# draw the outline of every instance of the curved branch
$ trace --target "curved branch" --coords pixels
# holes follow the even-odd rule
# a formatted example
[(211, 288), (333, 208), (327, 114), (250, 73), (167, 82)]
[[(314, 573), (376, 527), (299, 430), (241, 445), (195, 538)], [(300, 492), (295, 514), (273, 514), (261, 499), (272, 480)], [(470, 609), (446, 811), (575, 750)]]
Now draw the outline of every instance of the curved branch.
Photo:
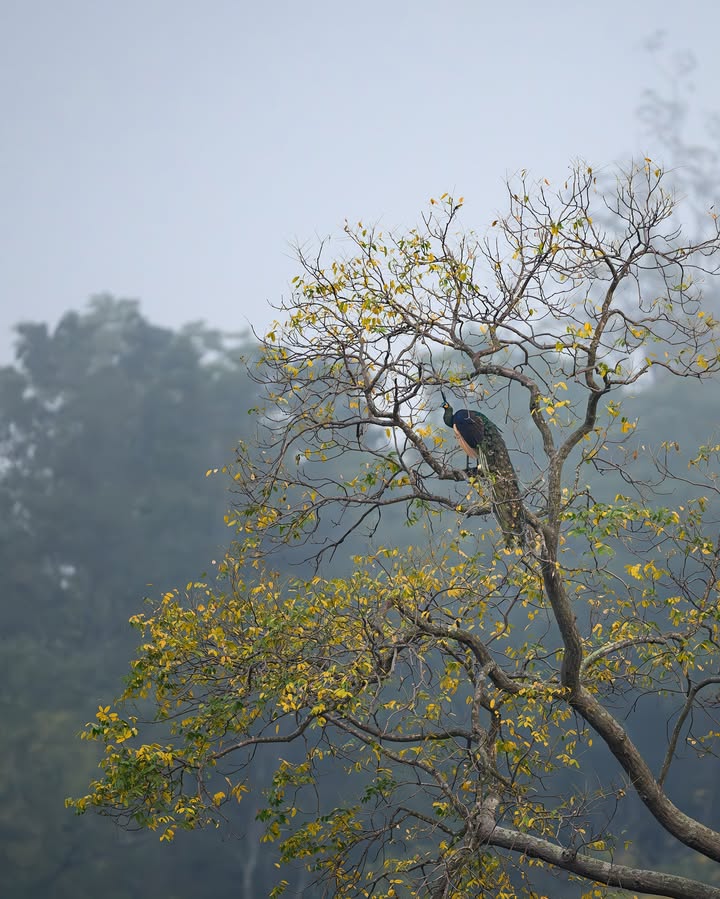
[(720, 888), (677, 875), (626, 866), (587, 856), (540, 838), (502, 827), (494, 827), (491, 832), (483, 835), (485, 844), (521, 853), (526, 856), (542, 860), (556, 867), (606, 885), (628, 890), (682, 899), (720, 899)]
[(680, 633), (672, 633), (662, 636), (644, 636), (619, 640), (601, 647), (588, 654), (583, 660), (581, 664), (581, 673), (585, 673), (589, 667), (601, 658), (606, 657), (615, 651), (633, 646), (652, 644), (666, 644), (673, 640), (681, 640), (684, 635)]
[(689, 689), (686, 701), (681, 711), (670, 739), (668, 747), (661, 771), (658, 778), (659, 785), (663, 786), (675, 753), (681, 730), (691, 710), (697, 693), (705, 687), (714, 684), (720, 683), (720, 676), (712, 676), (694, 685)]
[(629, 777), (638, 795), (658, 823), (682, 843), (716, 861), (720, 861), (720, 833), (692, 818), (683, 812), (669, 799), (656, 779), (647, 763), (623, 727), (588, 691), (581, 687), (570, 698), (570, 704), (600, 735)]
[(475, 657), (481, 664), (492, 682), (498, 689), (511, 694), (517, 694), (521, 689), (521, 685), (515, 682), (496, 662), (485, 643), (471, 632), (455, 626), (451, 627), (440, 625), (415, 613), (409, 612), (398, 604), (396, 604), (400, 612), (407, 620), (411, 621), (417, 626), (418, 630), (428, 634), (457, 642), (469, 648)]
[(289, 733), (271, 736), (252, 736), (222, 748), (211, 754), (210, 758), (214, 761), (218, 760), (229, 754), (245, 748), (268, 744), (292, 743), (306, 731), (309, 726), (318, 716), (316, 715), (310, 715), (293, 731)]

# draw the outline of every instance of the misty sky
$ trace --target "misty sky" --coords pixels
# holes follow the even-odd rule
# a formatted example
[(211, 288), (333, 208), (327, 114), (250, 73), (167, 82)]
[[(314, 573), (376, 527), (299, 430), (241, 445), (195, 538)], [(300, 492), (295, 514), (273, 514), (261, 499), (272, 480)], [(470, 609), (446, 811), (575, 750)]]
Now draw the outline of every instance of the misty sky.
[(561, 178), (572, 161), (582, 157), (597, 168), (654, 151), (637, 113), (647, 87), (672, 95), (677, 62), (690, 51), (695, 58), (692, 128), (703, 141), (702, 121), (718, 109), (720, 13), (716, 2), (606, 2), (602, 4), (408, 0), (231, 2), (227, 0), (0, 0), (0, 107), (0, 357), (7, 358), (12, 324), (23, 319), (55, 320), (100, 291), (139, 299), (148, 317), (169, 326), (201, 318), (226, 330), (263, 326), (274, 317), (268, 303), (286, 293), (293, 273), (292, 245), (339, 232), (345, 217), (391, 228), (414, 225), (430, 197), (448, 191), (466, 197), (465, 221), (481, 231), (503, 206), (503, 180), (524, 167), (538, 177)]

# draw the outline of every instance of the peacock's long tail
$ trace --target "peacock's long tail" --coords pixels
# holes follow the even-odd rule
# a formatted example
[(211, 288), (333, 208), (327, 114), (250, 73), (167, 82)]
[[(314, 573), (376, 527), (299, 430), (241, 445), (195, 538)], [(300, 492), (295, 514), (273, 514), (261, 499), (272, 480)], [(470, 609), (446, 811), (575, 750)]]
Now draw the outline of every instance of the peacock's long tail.
[(516, 473), (513, 467), (506, 446), (502, 443), (495, 446), (490, 476), (492, 491), (492, 500), (493, 512), (503, 533), (507, 548), (515, 546), (523, 547), (525, 540), (525, 515)]

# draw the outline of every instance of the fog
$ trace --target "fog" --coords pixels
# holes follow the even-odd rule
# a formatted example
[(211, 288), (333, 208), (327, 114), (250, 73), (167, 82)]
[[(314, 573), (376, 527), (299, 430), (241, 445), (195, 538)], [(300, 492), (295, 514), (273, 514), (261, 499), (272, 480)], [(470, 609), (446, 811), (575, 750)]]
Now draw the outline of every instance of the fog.
[(122, 4), (84, 0), (12, 3), (0, 1), (0, 99), (4, 125), (0, 153), (0, 358), (9, 356), (11, 325), (24, 318), (53, 321), (97, 292), (139, 298), (151, 319), (173, 326), (200, 318), (225, 329), (263, 328), (274, 316), (269, 304), (286, 292), (294, 271), (293, 245), (340, 233), (345, 218), (401, 227), (414, 223), (431, 196), (447, 191), (466, 196), (466, 222), (481, 231), (503, 205), (503, 181), (523, 167), (539, 177), (560, 178), (579, 156), (599, 168), (653, 150), (638, 112), (646, 88), (670, 97), (677, 89), (678, 64), (693, 58), (693, 117), (684, 127), (702, 143), (704, 116), (713, 112), (720, 68), (714, 44), (718, 14), (713, 4), (659, 2), (651, 8), (614, 1), (590, 8), (520, 2), (502, 5), (471, 2), (368, 2), (357, 7), (320, 0), (310, 4), (128, 0)]

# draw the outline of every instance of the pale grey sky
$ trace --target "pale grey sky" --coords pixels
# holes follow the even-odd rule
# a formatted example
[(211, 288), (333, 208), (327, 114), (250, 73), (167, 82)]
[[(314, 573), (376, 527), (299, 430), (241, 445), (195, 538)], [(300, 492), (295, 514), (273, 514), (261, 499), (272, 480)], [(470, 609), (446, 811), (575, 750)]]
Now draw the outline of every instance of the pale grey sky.
[[(285, 293), (295, 272), (290, 245), (339, 232), (345, 217), (400, 228), (414, 223), (430, 197), (446, 190), (466, 196), (465, 221), (481, 231), (503, 205), (503, 179), (524, 167), (539, 177), (562, 177), (572, 159), (583, 158), (597, 167), (652, 151), (636, 113), (646, 87), (671, 90), (657, 64), (689, 50), (697, 57), (695, 107), (698, 130), (704, 113), (717, 111), (720, 68), (717, 39), (720, 14), (716, 0), (601, 3), (394, 0), (275, 2), (215, 0), (0, 0), (0, 110), (0, 357), (7, 358), (10, 327), (20, 319), (51, 320), (100, 291), (139, 298), (148, 317), (170, 326), (200, 318), (228, 330), (264, 325), (274, 316), (267, 303)], [(654, 59), (643, 46), (660, 29), (666, 34)]]

